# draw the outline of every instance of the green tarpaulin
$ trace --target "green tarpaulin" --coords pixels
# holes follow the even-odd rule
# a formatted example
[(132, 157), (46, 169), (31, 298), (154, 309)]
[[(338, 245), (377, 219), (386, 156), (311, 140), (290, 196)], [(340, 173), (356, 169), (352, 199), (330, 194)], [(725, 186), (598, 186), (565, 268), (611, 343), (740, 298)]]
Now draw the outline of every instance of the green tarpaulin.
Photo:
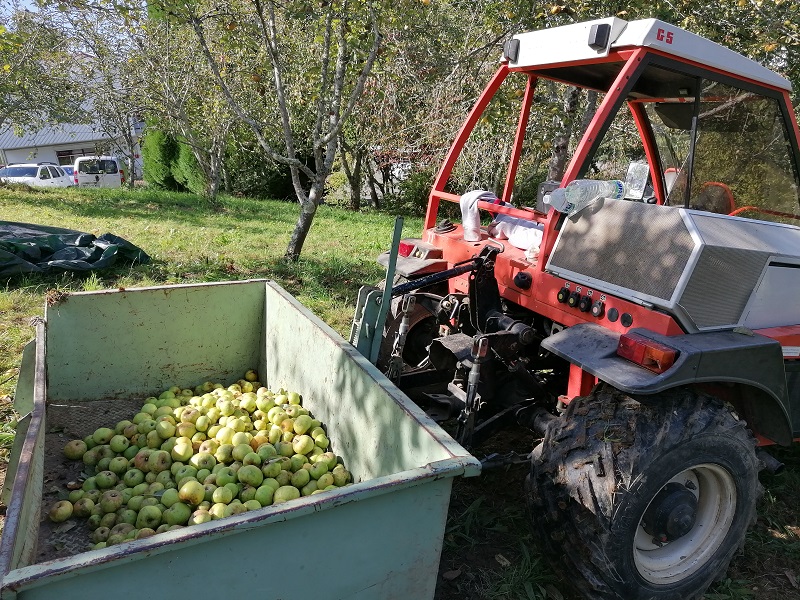
[(22, 223), (0, 221), (0, 276), (22, 273), (47, 273), (61, 271), (83, 271), (104, 269), (113, 265), (119, 261), (133, 263), (147, 263), (151, 259), (144, 251), (124, 239), (109, 233), (97, 237), (92, 234), (61, 228)]

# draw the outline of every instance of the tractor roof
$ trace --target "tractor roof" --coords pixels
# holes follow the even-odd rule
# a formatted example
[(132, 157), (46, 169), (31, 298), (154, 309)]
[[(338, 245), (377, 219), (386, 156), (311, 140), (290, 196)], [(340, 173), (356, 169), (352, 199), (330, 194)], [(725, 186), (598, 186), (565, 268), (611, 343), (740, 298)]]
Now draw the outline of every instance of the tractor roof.
[(791, 91), (791, 83), (785, 78), (756, 62), (732, 50), (693, 33), (656, 19), (635, 20), (630, 22), (614, 17), (517, 34), (506, 46), (505, 53), (510, 68), (522, 70), (533, 67), (565, 66), (570, 63), (582, 63), (607, 56), (610, 51), (630, 48), (645, 47), (771, 86)]

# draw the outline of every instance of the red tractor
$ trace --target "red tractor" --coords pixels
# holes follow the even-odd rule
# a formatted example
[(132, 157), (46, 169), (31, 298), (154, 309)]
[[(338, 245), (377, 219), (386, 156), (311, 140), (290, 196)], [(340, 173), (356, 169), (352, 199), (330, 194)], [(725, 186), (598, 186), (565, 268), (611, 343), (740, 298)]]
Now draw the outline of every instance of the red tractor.
[[(800, 439), (800, 303), (793, 299), (800, 290), (800, 137), (785, 78), (741, 55), (663, 21), (609, 18), (516, 35), (505, 45), (501, 64), (459, 131), (432, 188), (421, 239), (397, 239), (385, 257), (388, 286), (362, 289), (350, 340), (432, 416), (457, 423), (456, 438), (470, 448), (513, 419), (536, 433), (536, 446), (518, 454), (532, 464), (525, 491), (533, 524), (556, 563), (585, 595), (592, 598), (682, 600), (699, 597), (711, 583), (723, 575), (755, 517), (761, 468), (777, 470), (782, 466), (761, 448)], [(597, 94), (598, 103), (565, 168), (563, 179), (527, 186), (526, 162), (533, 153), (541, 91), (556, 85)], [(452, 189), (453, 168), (497, 94), (520, 102), (504, 183), (493, 189)]]

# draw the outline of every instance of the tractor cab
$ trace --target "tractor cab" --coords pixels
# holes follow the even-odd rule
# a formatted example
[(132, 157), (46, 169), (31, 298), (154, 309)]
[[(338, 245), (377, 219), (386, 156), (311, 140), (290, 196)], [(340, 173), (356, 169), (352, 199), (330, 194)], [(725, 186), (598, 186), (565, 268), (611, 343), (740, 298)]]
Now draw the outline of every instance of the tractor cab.
[[(472, 189), (455, 189), (454, 169), (459, 161), (486, 162), (472, 150), (473, 138), (482, 136), (481, 127), (498, 114), (498, 104), (510, 115), (514, 99), (519, 103), (512, 141), (507, 144), (508, 161), (503, 182), (477, 173), (470, 186), (495, 192), (499, 200), (476, 202), (484, 218), (480, 243), (489, 242), (498, 227), (486, 227), (498, 214), (536, 224), (544, 231), (535, 248), (516, 248), (507, 242), (501, 257), (526, 266), (508, 266), (512, 281), (518, 269), (542, 271), (554, 246), (563, 217), (542, 202), (550, 190), (578, 179), (625, 180), (627, 200), (800, 226), (797, 126), (789, 99), (790, 83), (780, 75), (735, 52), (689, 32), (654, 19), (631, 22), (610, 18), (516, 35), (505, 46), (502, 64), (474, 107), (455, 140), (432, 188), (422, 240), (444, 250), (441, 258), (450, 264), (473, 254), (475, 239), (464, 244), (461, 225), (442, 236), (436, 229), (442, 201), (458, 203)], [(558, 181), (538, 181), (553, 138), (551, 96), (558, 89), (583, 111), (583, 121), (569, 125), (584, 132), (563, 154), (571, 157)], [(510, 294), (527, 306), (524, 290), (512, 284)], [(432, 269), (430, 262), (416, 268)], [(415, 275), (413, 266), (403, 274)]]
[(531, 520), (556, 568), (588, 597), (669, 599), (698, 597), (723, 574), (754, 516), (760, 467), (777, 470), (776, 460), (754, 447), (800, 439), (800, 304), (790, 300), (800, 294), (799, 136), (786, 79), (739, 54), (659, 20), (626, 21), (610, 18), (516, 35), (505, 44), (502, 62), (460, 129), (433, 184), (421, 238), (402, 240), (397, 226), (392, 250), (380, 259), (388, 267), (384, 289), (364, 287), (360, 293), (350, 341), (433, 417), (447, 425), (458, 443), (477, 448), (490, 436), (513, 422), (531, 431), (528, 447), (500, 459), (484, 458), (485, 468), (519, 460), (532, 464), (525, 490)]

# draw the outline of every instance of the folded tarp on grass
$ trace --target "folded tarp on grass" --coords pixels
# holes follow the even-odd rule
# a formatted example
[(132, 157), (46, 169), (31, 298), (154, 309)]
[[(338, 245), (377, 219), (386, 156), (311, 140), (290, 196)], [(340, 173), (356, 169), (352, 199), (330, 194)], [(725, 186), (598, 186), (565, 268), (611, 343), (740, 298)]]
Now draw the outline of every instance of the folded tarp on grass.
[(84, 271), (104, 269), (119, 262), (146, 263), (151, 259), (144, 251), (124, 239), (109, 233), (97, 237), (92, 234), (61, 228), (22, 223), (0, 221), (0, 276), (22, 273), (49, 273), (59, 271)]

